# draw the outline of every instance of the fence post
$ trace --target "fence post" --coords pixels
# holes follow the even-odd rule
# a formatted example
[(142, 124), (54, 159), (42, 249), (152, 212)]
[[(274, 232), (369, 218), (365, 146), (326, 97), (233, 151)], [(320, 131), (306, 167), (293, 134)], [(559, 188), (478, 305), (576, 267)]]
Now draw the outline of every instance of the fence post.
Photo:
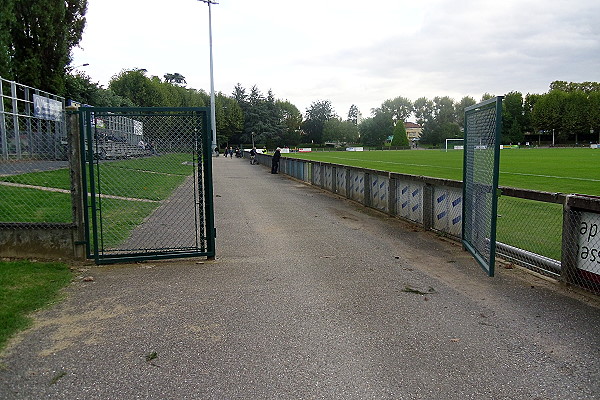
[(388, 213), (393, 216), (397, 216), (397, 185), (398, 183), (396, 177), (395, 179), (390, 172), (389, 177), (388, 200)]
[(71, 196), (73, 217), (73, 221), (75, 225), (75, 236), (73, 239), (73, 252), (75, 258), (86, 259), (86, 239), (84, 211), (84, 198), (87, 194), (87, 188), (83, 188), (82, 165), (82, 159), (80, 143), (80, 128), (78, 107), (71, 106), (66, 108), (68, 119), (68, 125), (67, 134), (69, 146), (69, 163), (71, 183)]
[(338, 193), (337, 186), (337, 168), (334, 166), (332, 166), (332, 192), (337, 194)]
[(371, 190), (371, 175), (365, 171), (364, 174), (364, 205), (368, 207), (372, 207)]
[(434, 193), (433, 186), (428, 183), (426, 183), (423, 188), (423, 221), (424, 229), (429, 230), (433, 230), (434, 198)]

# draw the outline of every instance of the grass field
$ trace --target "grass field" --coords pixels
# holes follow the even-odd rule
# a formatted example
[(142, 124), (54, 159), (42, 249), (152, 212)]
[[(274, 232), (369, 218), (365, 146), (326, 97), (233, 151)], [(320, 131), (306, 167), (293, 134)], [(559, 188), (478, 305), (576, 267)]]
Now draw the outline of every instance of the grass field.
[[(505, 186), (551, 192), (576, 193), (600, 196), (600, 149), (580, 148), (534, 148), (530, 149), (509, 149), (501, 151), (499, 184)], [(435, 150), (407, 150), (403, 151), (323, 152), (283, 154), (285, 156), (393, 172), (458, 180), (462, 180), (463, 152), (458, 150), (445, 151)]]
[[(501, 151), (499, 184), (505, 186), (551, 192), (586, 194), (600, 196), (600, 150), (587, 148), (546, 149), (509, 149)], [(562, 205), (501, 196), (498, 205), (497, 240), (530, 251), (558, 260), (561, 256)], [(284, 154), (285, 156), (393, 172), (457, 180), (462, 180), (463, 152), (458, 150), (446, 152), (438, 150), (404, 150), (406, 151), (321, 152)]]
[[(100, 174), (102, 184), (101, 191), (103, 195), (119, 196), (121, 199), (104, 198), (102, 202), (102, 215), (106, 246), (114, 246), (127, 238), (130, 232), (160, 205), (160, 201), (169, 197), (173, 190), (182, 184), (186, 177), (193, 173), (193, 167), (188, 163), (190, 156), (186, 154), (167, 154), (160, 156), (100, 163), (94, 174)], [(36, 186), (44, 189), (25, 188), (0, 185), (0, 222), (52, 222), (71, 223), (72, 219), (69, 170), (64, 168), (55, 170), (20, 174), (0, 177), (0, 181)], [(127, 199), (151, 200), (156, 202), (131, 201)], [(52, 192), (47, 189), (59, 189), (67, 192)]]
[(32, 312), (48, 304), (57, 298), (58, 291), (69, 283), (72, 277), (72, 271), (63, 263), (45, 263), (23, 260), (21, 261), (0, 261), (0, 351), (5, 346), (8, 339), (16, 332), (26, 328), (30, 325), (31, 321), (28, 315)]

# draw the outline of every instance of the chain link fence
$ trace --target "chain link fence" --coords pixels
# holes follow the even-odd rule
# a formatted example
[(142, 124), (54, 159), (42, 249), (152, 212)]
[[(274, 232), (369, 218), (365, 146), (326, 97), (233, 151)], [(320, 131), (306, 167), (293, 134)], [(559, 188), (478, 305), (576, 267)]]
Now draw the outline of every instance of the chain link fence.
[(17, 223), (24, 227), (37, 228), (57, 224), (73, 222), (71, 195), (71, 184), (68, 158), (69, 150), (64, 108), (64, 98), (0, 78), (0, 199), (0, 223)]
[(208, 167), (211, 163), (207, 114), (205, 109), (83, 108), (81, 112), (85, 137), (86, 177), (90, 195), (86, 209), (93, 232), (90, 232), (90, 253), (100, 262), (114, 262), (120, 259), (147, 258), (162, 254), (175, 254), (208, 253), (212, 236), (211, 220), (212, 201), (209, 190), (212, 180)]

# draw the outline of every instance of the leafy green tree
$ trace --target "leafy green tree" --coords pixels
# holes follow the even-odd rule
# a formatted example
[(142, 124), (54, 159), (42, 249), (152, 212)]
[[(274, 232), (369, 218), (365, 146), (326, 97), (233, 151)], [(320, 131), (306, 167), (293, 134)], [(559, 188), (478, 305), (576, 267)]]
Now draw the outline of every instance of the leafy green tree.
[(3, 12), (0, 12), (0, 75), (6, 79), (14, 79), (13, 76), (11, 66), (11, 59), (12, 41), (10, 33), (10, 27), (15, 23), (14, 6), (14, 0), (0, 0), (0, 8)]
[(394, 129), (394, 134), (393, 139), (390, 146), (397, 147), (404, 147), (408, 148), (410, 146), (405, 126), (403, 121), (398, 121)]
[(563, 121), (562, 125), (567, 135), (571, 136), (571, 139), (578, 143), (580, 139), (589, 135), (590, 126), (589, 121), (589, 104), (587, 95), (581, 91), (574, 91), (566, 94), (564, 112), (562, 116)]
[(379, 113), (373, 117), (365, 119), (359, 126), (359, 130), (363, 144), (370, 146), (380, 147), (383, 146), (387, 138), (393, 134), (394, 127), (391, 115), (384, 113)]
[(433, 119), (434, 115), (434, 102), (424, 97), (421, 97), (415, 101), (413, 105), (415, 117), (418, 124), (422, 126), (427, 122)]
[(168, 73), (164, 75), (164, 78), (166, 82), (170, 83), (181, 84), (185, 84), (187, 83), (184, 76), (177, 72), (172, 74)]
[(404, 121), (414, 112), (413, 104), (410, 99), (400, 96), (393, 99), (389, 99), (385, 101), (379, 108), (372, 110), (372, 114), (375, 115), (381, 113), (386, 113), (391, 115), (393, 122), (396, 123), (399, 121)]
[(497, 96), (494, 95), (486, 92), (482, 95), (481, 102), (488, 100)]
[(302, 115), (296, 106), (286, 100), (277, 100), (275, 105), (279, 108), (285, 130), (282, 139), (284, 146), (297, 146), (301, 141), (301, 137), (300, 130), (302, 122)]
[(244, 121), (243, 117), (243, 113), (237, 101), (233, 98), (227, 96), (220, 92), (215, 95), (215, 111), (216, 123), (217, 143), (230, 143), (232, 142), (241, 144), (240, 135), (243, 129), (243, 125)]
[(338, 117), (327, 120), (324, 125), (323, 136), (324, 142), (333, 142), (341, 144), (344, 143), (355, 143), (358, 138), (358, 127), (351, 121), (343, 121)]
[(589, 94), (588, 103), (588, 118), (590, 129), (593, 130), (591, 140), (595, 141), (600, 144), (600, 91), (596, 91)]
[(314, 143), (323, 143), (323, 131), (325, 122), (330, 119), (337, 117), (330, 101), (328, 100), (320, 100), (312, 103), (307, 109), (305, 114), (306, 118), (302, 125), (302, 128), (306, 134), (308, 139), (309, 140)]
[(502, 104), (502, 143), (506, 144), (511, 143), (521, 143), (524, 139), (523, 126), (525, 122), (524, 121), (523, 98), (521, 93), (515, 91), (506, 94)]
[(476, 103), (475, 99), (469, 96), (465, 96), (459, 102), (455, 104), (455, 113), (457, 117), (457, 122), (460, 128), (464, 128), (464, 112), (466, 108), (476, 104)]
[(436, 96), (433, 100), (434, 106), (433, 111), (435, 118), (439, 124), (450, 123), (456, 123), (457, 119), (455, 107), (453, 99), (447, 96), (442, 97)]
[(114, 76), (109, 83), (109, 88), (114, 91), (117, 95), (128, 99), (137, 106), (146, 107), (156, 107), (165, 106), (164, 94), (160, 89), (158, 84), (146, 76), (146, 71), (142, 69), (136, 69), (134, 70), (122, 70), (119, 74)]
[(112, 90), (103, 88), (97, 83), (92, 82), (90, 77), (81, 72), (76, 74), (67, 74), (65, 82), (65, 98), (73, 100), (81, 104), (85, 104), (98, 107), (122, 107), (135, 106), (130, 100), (117, 95)]
[(358, 108), (356, 105), (352, 104), (350, 107), (348, 114), (347, 120), (351, 122), (356, 126), (358, 125), (358, 121), (359, 115), (360, 113)]
[(8, 33), (2, 30), (0, 40), (6, 42), (8, 36), (9, 43), (0, 46), (1, 56), (0, 65), (6, 63), (6, 50), (8, 46), (8, 54), (10, 71), (8, 75), (18, 82), (43, 90), (61, 95), (65, 94), (66, 66), (71, 62), (71, 49), (80, 42), (85, 24), (85, 14), (87, 10), (87, 0), (42, 0), (38, 1), (14, 0), (5, 0), (2, 9), (2, 14), (10, 11), (12, 15), (0, 17), (1, 24), (8, 27)]
[(528, 93), (525, 97), (523, 104), (523, 131), (532, 133), (536, 130), (533, 125), (532, 113), (535, 105), (538, 100), (542, 95), (536, 94), (530, 94)]
[(553, 90), (546, 94), (541, 96), (536, 102), (532, 112), (532, 120), (534, 127), (538, 130), (542, 130), (549, 133), (554, 132), (556, 139), (563, 142), (568, 138), (562, 128), (563, 120), (562, 116), (564, 112), (567, 96), (566, 92), (559, 90)]

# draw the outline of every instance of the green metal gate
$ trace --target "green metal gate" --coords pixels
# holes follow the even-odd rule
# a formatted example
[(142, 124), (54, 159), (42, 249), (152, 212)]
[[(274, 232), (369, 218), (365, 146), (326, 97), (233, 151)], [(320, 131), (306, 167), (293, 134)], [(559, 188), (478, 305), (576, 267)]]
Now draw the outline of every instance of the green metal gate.
[(81, 145), (84, 174), (83, 185), (89, 190), (85, 200), (86, 237), (88, 257), (100, 264), (151, 259), (204, 256), (215, 257), (215, 237), (212, 181), (211, 138), (208, 108), (103, 108), (81, 107), (80, 112)]
[(465, 109), (463, 184), (463, 198), (462, 241), (463, 245), (475, 258), (490, 277), (494, 275), (496, 240), (497, 197), (499, 169), (499, 155), (501, 136), (502, 110), (502, 95)]

